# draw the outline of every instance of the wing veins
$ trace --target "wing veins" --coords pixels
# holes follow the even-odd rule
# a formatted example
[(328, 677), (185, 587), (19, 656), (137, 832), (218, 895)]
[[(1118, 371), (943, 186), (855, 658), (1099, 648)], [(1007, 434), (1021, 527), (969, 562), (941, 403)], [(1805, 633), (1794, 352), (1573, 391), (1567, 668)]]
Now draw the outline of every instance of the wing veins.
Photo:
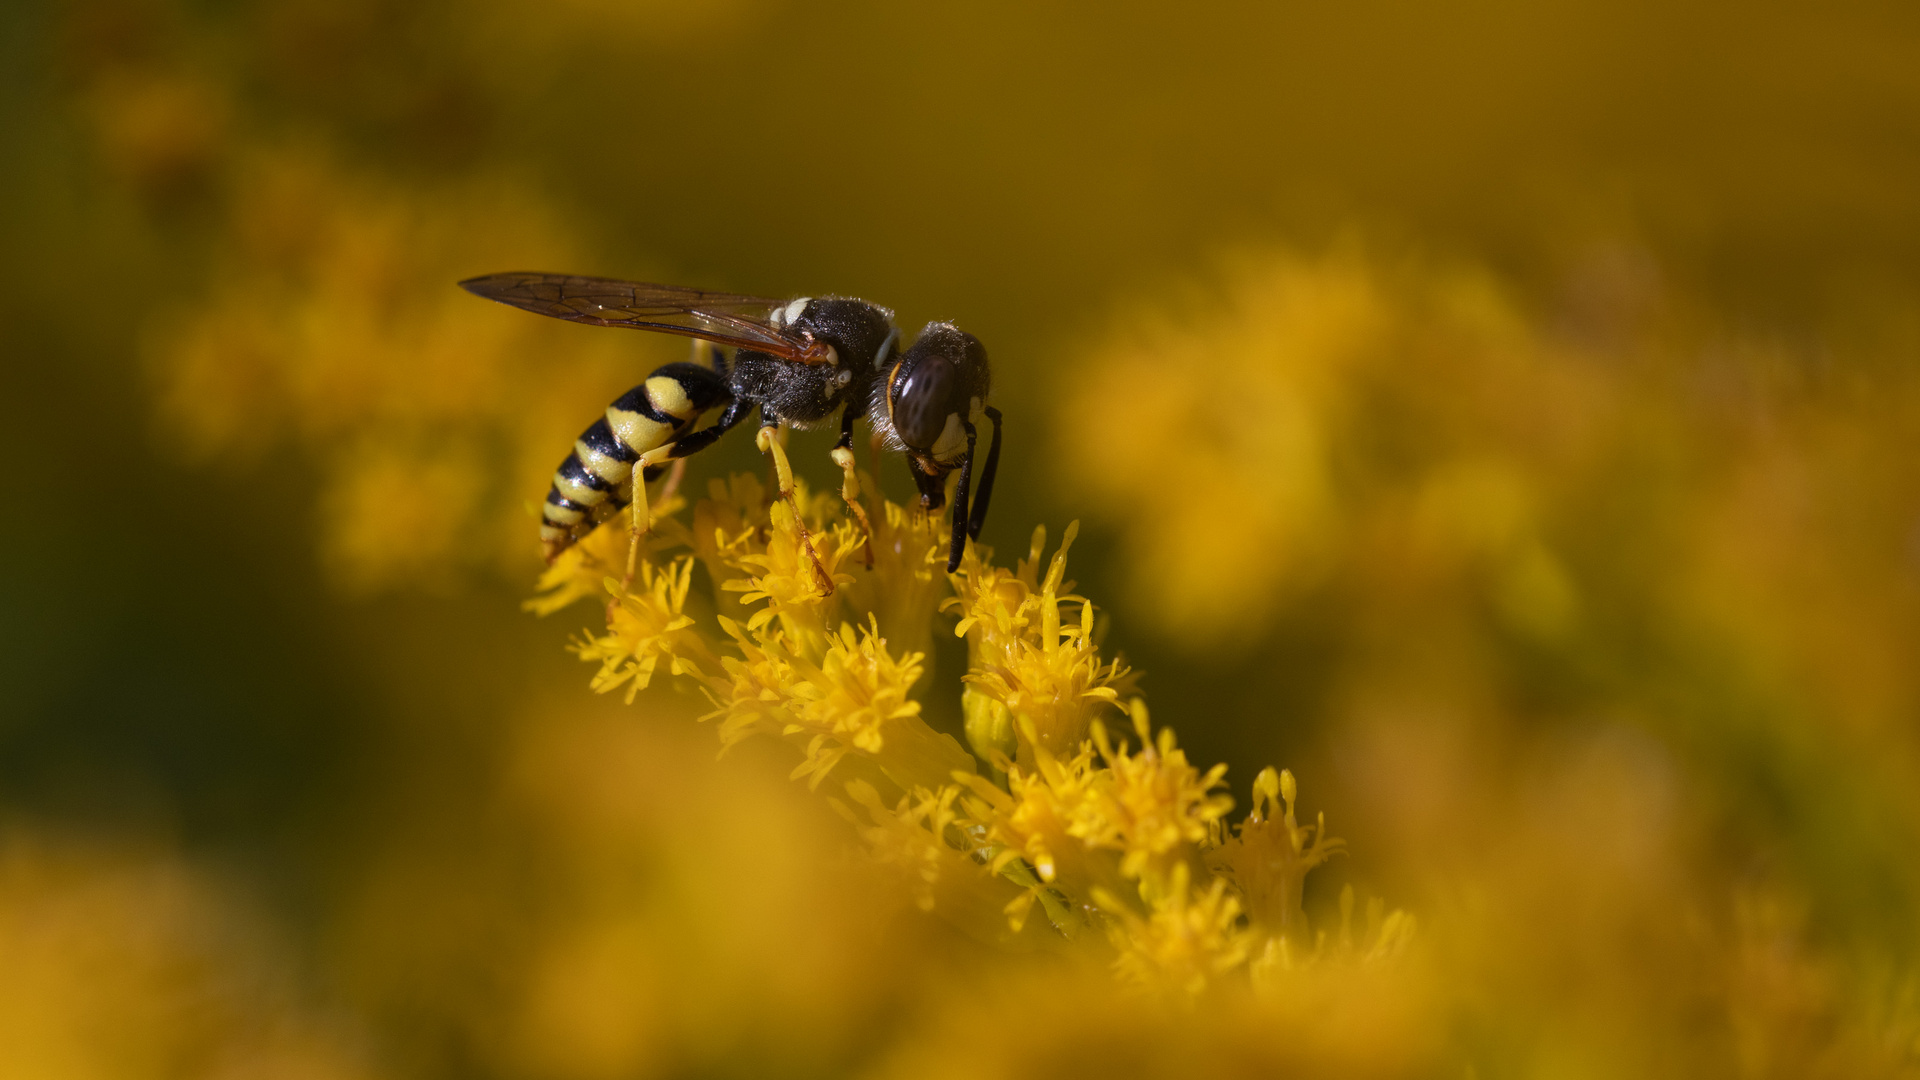
[(734, 347), (769, 353), (791, 360), (805, 361), (814, 345), (810, 337), (773, 325), (767, 317), (784, 302), (778, 299), (614, 279), (539, 273), (504, 273), (468, 279), (458, 284), (478, 296), (542, 315), (592, 325), (638, 329), (694, 337)]

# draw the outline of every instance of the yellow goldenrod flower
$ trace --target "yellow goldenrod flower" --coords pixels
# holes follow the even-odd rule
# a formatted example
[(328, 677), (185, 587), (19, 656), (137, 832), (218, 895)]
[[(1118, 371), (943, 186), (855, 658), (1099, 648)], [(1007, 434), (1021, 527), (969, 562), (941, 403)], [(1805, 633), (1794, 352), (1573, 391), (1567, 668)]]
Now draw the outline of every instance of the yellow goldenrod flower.
[(1207, 855), (1210, 865), (1234, 882), (1244, 900), (1252, 924), (1262, 933), (1290, 940), (1295, 948), (1300, 948), (1306, 923), (1300, 899), (1306, 874), (1345, 848), (1344, 841), (1327, 836), (1323, 815), (1315, 825), (1299, 826), (1295, 818), (1296, 781), (1290, 771), (1263, 769), (1254, 781), (1254, 804), (1247, 818)]
[(1123, 743), (1116, 750), (1101, 723), (1094, 724), (1093, 741), (1106, 765), (1104, 781), (1093, 789), (1093, 798), (1082, 804), (1082, 816), (1073, 825), (1074, 834), (1092, 846), (1114, 848), (1124, 852), (1120, 872), (1131, 879), (1170, 872), (1169, 860), (1194, 849), (1208, 838), (1213, 827), (1233, 806), (1232, 798), (1214, 791), (1222, 785), (1227, 766), (1218, 764), (1203, 775), (1187, 762), (1184, 752), (1176, 748), (1173, 730), (1163, 727), (1156, 737), (1151, 734), (1145, 703), (1136, 698), (1129, 706), (1135, 730), (1141, 741), (1140, 751), (1129, 755)]
[(1214, 823), (1232, 807), (1231, 798), (1213, 793), (1226, 769), (1220, 765), (1202, 776), (1187, 763), (1168, 729), (1151, 739), (1144, 704), (1136, 700), (1130, 707), (1144, 747), (1135, 755), (1114, 747), (1097, 721), (1091, 738), (1072, 758), (1057, 759), (1040, 747), (1034, 771), (1012, 765), (1006, 792), (977, 777), (966, 781), (975, 798), (967, 804), (974, 821), (992, 838), (1007, 845), (996, 858), (1002, 867), (1017, 856), (1026, 860), (1046, 883), (1058, 882), (1079, 895), (1101, 890), (1117, 895), (1131, 891), (1124, 882), (1135, 882), (1143, 894), (1155, 889), (1176, 861), (1195, 860)]
[(1214, 878), (1203, 892), (1195, 890), (1186, 864), (1176, 864), (1157, 893), (1148, 916), (1134, 915), (1123, 901), (1098, 890), (1093, 899), (1117, 917), (1109, 933), (1118, 955), (1113, 965), (1124, 980), (1146, 987), (1171, 987), (1197, 995), (1210, 981), (1247, 961), (1249, 936), (1237, 926), (1241, 909), (1222, 879)]
[(887, 807), (872, 784), (855, 780), (846, 785), (847, 796), (866, 811), (873, 825), (861, 825), (857, 816), (836, 799), (834, 805), (857, 826), (876, 860), (909, 870), (915, 904), (923, 911), (935, 910), (935, 888), (945, 876), (958, 872), (977, 874), (980, 868), (945, 839), (957, 816), (952, 806), (960, 791), (956, 785), (945, 785), (936, 791), (917, 788), (903, 796), (897, 806)]
[[(1263, 978), (1293, 965), (1302, 878), (1342, 845), (1294, 822), (1292, 777), (1267, 770), (1256, 783), (1255, 810), (1235, 831), (1226, 827), (1225, 765), (1202, 771), (1190, 763), (1169, 728), (1153, 730), (1143, 701), (1126, 706), (1134, 740), (1115, 738), (1103, 719), (1134, 677), (1093, 642), (1093, 606), (1063, 577), (1074, 528), (1041, 570), (1044, 529), (1012, 571), (995, 566), (984, 549), (970, 548), (944, 602), (939, 595), (942, 530), (926, 516), (883, 502), (860, 523), (835, 517), (836, 498), (797, 489), (793, 502), (770, 500), (754, 477), (713, 482), (687, 530), (657, 517), (629, 587), (607, 572), (625, 558), (628, 530), (605, 528), (555, 561), (532, 608), (543, 613), (587, 594), (585, 583), (596, 571), (610, 596), (607, 631), (576, 644), (579, 655), (602, 666), (592, 686), (635, 695), (661, 667), (698, 685), (710, 700), (723, 750), (757, 734), (785, 741), (799, 754), (791, 775), (826, 793), (876, 863), (901, 871), (914, 904), (992, 938), (1036, 928), (1106, 954), (1127, 984), (1195, 993), (1254, 958)], [(925, 640), (938, 609), (958, 609), (956, 635), (968, 639), (971, 663), (962, 683), (969, 738), (979, 758), (927, 723), (915, 691), (924, 682), (924, 650), (895, 648), (890, 635)], [(718, 583), (717, 613), (709, 625), (688, 610), (696, 562)], [(858, 556), (870, 542), (873, 566)]]
[(1095, 888), (1128, 889), (1116, 858), (1101, 854), (1086, 842), (1082, 805), (1091, 801), (1098, 778), (1093, 747), (1086, 743), (1073, 757), (1061, 761), (1043, 752), (1033, 773), (1014, 765), (1007, 775), (1008, 790), (1003, 790), (979, 776), (965, 781), (972, 795), (965, 805), (969, 822), (999, 846), (992, 859), (995, 870), (1005, 870), (1020, 860), (1032, 868), (1040, 880), (1071, 895), (1090, 895)]
[(730, 746), (757, 731), (803, 741), (805, 759), (792, 773), (816, 786), (848, 753), (859, 753), (904, 789), (919, 784), (942, 785), (955, 771), (971, 771), (972, 761), (950, 737), (937, 734), (920, 719), (921, 704), (906, 697), (920, 673), (920, 654), (892, 657), (873, 623), (861, 635), (845, 624), (823, 650), (795, 649), (784, 637), (722, 619), (722, 625), (744, 658), (725, 658), (726, 680), (713, 680), (708, 688), (717, 708), (704, 719), (719, 719), (723, 746)]
[[(1093, 640), (1093, 604), (1066, 591), (1072, 584), (1063, 582), (1067, 554), (1077, 533), (1077, 523), (1070, 526), (1042, 581), (1036, 579), (1039, 557), (1044, 548), (1045, 528), (1036, 529), (1029, 555), (1012, 573), (986, 564), (970, 551), (955, 582), (956, 595), (941, 606), (962, 613), (954, 634), (968, 638), (971, 671), (966, 681), (978, 692), (1006, 709), (1017, 739), (1015, 760), (1032, 769), (1037, 748), (1056, 755), (1070, 754), (1085, 739), (1094, 720), (1133, 685), (1128, 669), (1116, 659), (1103, 663)], [(1077, 603), (1077, 622), (1063, 621), (1061, 603)]]
[[(828, 530), (806, 530), (791, 507), (780, 500), (769, 507), (770, 519), (767, 542), (757, 550), (746, 550), (738, 542), (725, 549), (733, 554), (731, 564), (751, 576), (722, 582), (721, 589), (741, 593), (741, 604), (750, 605), (765, 599), (767, 606), (749, 616), (749, 627), (756, 630), (777, 618), (787, 635), (823, 635), (831, 633), (841, 604), (823, 586), (821, 571), (837, 586), (853, 579), (839, 568), (851, 550), (861, 542), (856, 530), (846, 522)], [(811, 534), (811, 555), (806, 538)]]
[[(544, 617), (581, 599), (602, 596), (608, 579), (623, 577), (631, 538), (630, 519), (623, 510), (615, 518), (560, 554), (544, 571), (538, 581), (539, 594), (523, 603), (522, 608)], [(650, 533), (641, 540), (641, 553), (649, 555), (661, 550), (687, 546), (687, 531), (673, 515), (686, 508), (685, 499), (677, 495), (651, 502)]]
[(575, 651), (584, 659), (601, 661), (602, 667), (591, 683), (594, 690), (604, 693), (626, 684), (629, 703), (638, 691), (647, 686), (661, 658), (671, 660), (675, 674), (692, 669), (681, 666), (680, 656), (711, 662), (712, 655), (703, 639), (691, 629), (695, 621), (684, 613), (694, 560), (683, 555), (662, 569), (649, 562), (640, 565), (635, 589), (621, 591), (614, 585), (615, 601), (609, 605), (608, 634), (588, 637), (575, 644)]
[[(734, 474), (724, 480), (716, 478), (709, 482), (707, 497), (699, 500), (694, 507), (689, 544), (714, 583), (732, 580), (744, 572), (743, 556), (754, 550), (754, 544), (762, 541), (760, 520), (767, 515), (765, 487), (752, 474)], [(716, 591), (715, 601), (720, 613), (743, 622), (749, 616), (737, 592)]]
[[(867, 611), (903, 650), (925, 654), (931, 651), (936, 611), (950, 595), (949, 580), (944, 570), (948, 537), (935, 517), (883, 500), (871, 516), (872, 533), (865, 550), (872, 555), (872, 568), (853, 576), (851, 582), (836, 591), (853, 610)], [(874, 490), (871, 478), (862, 474), (863, 489)]]

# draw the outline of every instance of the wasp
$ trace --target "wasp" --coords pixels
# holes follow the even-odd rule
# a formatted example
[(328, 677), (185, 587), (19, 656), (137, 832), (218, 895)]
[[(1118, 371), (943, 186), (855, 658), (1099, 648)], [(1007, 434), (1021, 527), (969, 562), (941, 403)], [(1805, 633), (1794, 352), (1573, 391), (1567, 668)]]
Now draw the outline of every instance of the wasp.
[[(760, 448), (773, 455), (780, 497), (793, 500), (791, 473), (775, 435), (781, 427), (816, 428), (839, 412), (840, 434), (831, 456), (846, 476), (843, 495), (856, 512), (852, 443), (855, 422), (864, 415), (881, 445), (906, 456), (925, 512), (942, 509), (947, 475), (956, 469), (948, 573), (958, 568), (967, 538), (978, 538), (991, 495), (1001, 447), (1001, 413), (988, 403), (991, 370), (980, 340), (947, 322), (930, 322), (903, 351), (892, 310), (854, 298), (826, 297), (781, 300), (674, 286), (545, 273), (502, 273), (458, 282), (473, 294), (532, 312), (584, 324), (637, 329), (690, 337), (710, 344), (708, 362), (665, 364), (613, 402), (581, 435), (556, 472), (542, 511), (540, 537), (548, 563), (597, 525), (596, 512), (635, 504), (635, 545), (645, 518), (645, 484), (669, 463), (703, 450), (758, 411)], [(983, 418), (994, 424), (976, 491), (971, 491), (978, 434)], [(714, 423), (697, 428), (701, 416), (719, 409)]]

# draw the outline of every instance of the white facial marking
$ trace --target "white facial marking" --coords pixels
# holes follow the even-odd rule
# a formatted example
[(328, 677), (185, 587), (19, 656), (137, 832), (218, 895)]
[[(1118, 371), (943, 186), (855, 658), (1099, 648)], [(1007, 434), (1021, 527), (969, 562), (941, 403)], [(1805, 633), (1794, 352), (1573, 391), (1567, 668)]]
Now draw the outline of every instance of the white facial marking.
[(944, 463), (949, 463), (958, 459), (964, 451), (966, 438), (961, 419), (958, 413), (949, 413), (944, 427), (931, 450), (932, 455), (935, 459)]

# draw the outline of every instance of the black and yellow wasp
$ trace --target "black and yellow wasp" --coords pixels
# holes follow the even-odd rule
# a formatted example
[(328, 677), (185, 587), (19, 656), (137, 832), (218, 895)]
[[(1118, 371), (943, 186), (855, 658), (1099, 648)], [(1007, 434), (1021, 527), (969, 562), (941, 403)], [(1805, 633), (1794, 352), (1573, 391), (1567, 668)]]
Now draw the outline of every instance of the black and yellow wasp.
[[(987, 510), (1000, 453), (1001, 413), (987, 403), (991, 377), (985, 349), (977, 339), (947, 322), (930, 322), (903, 352), (891, 310), (857, 299), (832, 297), (779, 300), (682, 287), (543, 273), (503, 273), (460, 281), (469, 292), (535, 313), (593, 325), (632, 328), (693, 337), (734, 351), (730, 362), (715, 348), (711, 364), (666, 364), (611, 404), (582, 434), (556, 473), (543, 510), (541, 540), (549, 562), (591, 530), (602, 504), (624, 508), (635, 493), (634, 466), (640, 465), (642, 484), (672, 460), (703, 450), (758, 409), (765, 448), (777, 427), (816, 427), (840, 410), (840, 436), (832, 454), (851, 478), (853, 423), (864, 415), (886, 448), (905, 453), (926, 511), (942, 508), (946, 475), (957, 469), (948, 571), (958, 568), (967, 538), (978, 536)], [(978, 426), (984, 416), (994, 424), (977, 491), (970, 497)], [(722, 410), (714, 424), (695, 430), (698, 417), (714, 408)], [(781, 468), (781, 496), (791, 498), (791, 477)]]

